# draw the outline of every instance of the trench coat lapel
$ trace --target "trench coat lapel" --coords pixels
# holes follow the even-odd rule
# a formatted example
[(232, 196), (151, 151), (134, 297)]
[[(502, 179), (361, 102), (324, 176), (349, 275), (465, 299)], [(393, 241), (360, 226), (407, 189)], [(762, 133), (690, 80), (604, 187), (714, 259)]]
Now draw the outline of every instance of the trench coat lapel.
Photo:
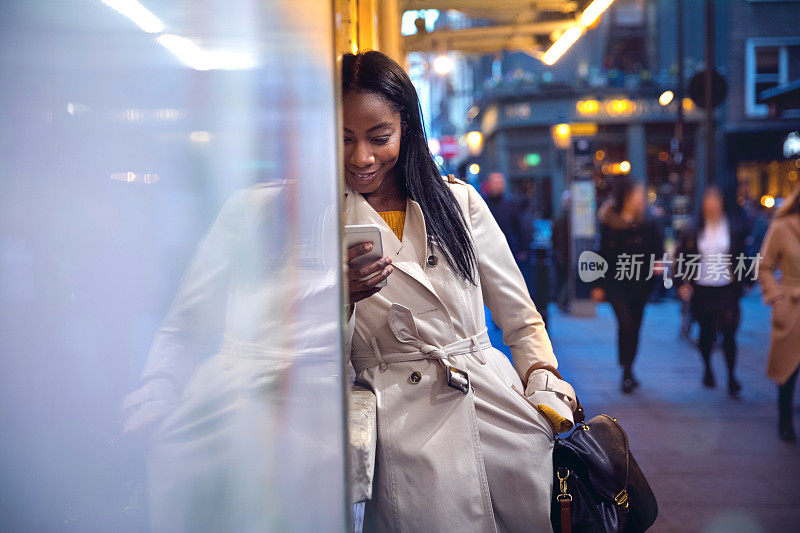
[(404, 224), (402, 242), (395, 234), (385, 221), (368, 203), (362, 195), (345, 186), (345, 224), (376, 224), (380, 229), (384, 255), (392, 258), (392, 265), (422, 285), (438, 299), (439, 298), (424, 270), (423, 266), (427, 260), (429, 250), (423, 213), (418, 203), (408, 198), (406, 205), (406, 216)]

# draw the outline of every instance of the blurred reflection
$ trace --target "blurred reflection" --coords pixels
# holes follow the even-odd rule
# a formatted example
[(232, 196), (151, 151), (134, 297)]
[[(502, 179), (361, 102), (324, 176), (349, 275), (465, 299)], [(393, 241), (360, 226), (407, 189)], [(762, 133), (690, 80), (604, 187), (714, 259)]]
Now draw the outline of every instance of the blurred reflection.
[[(345, 526), (343, 390), (341, 384), (338, 202), (332, 4), (326, 1), (197, 0), (77, 1), (0, 2), (0, 377), (0, 514), (3, 531), (161, 531), (342, 530)], [(189, 66), (156, 39), (168, 35), (186, 37), (202, 51), (202, 71)], [(246, 55), (254, 60), (245, 69), (224, 69)]]
[[(320, 472), (341, 461), (341, 444), (336, 437), (339, 427), (326, 410), (319, 408), (319, 399), (338, 395), (340, 367), (338, 322), (325, 314), (326, 303), (338, 299), (337, 273), (334, 264), (336, 240), (322, 237), (336, 234), (334, 210), (311, 219), (313, 231), (303, 237), (301, 246), (287, 246), (285, 231), (292, 184), (260, 184), (235, 194), (226, 204), (196, 252), (168, 314), (158, 332), (143, 373), (144, 385), (125, 399), (127, 437), (153, 438), (149, 469), (150, 518), (155, 531), (265, 531), (292, 527), (301, 530), (319, 523), (320, 518), (336, 514), (341, 503), (339, 496), (316, 482)], [(310, 498), (314, 508), (297, 514), (297, 504)]]

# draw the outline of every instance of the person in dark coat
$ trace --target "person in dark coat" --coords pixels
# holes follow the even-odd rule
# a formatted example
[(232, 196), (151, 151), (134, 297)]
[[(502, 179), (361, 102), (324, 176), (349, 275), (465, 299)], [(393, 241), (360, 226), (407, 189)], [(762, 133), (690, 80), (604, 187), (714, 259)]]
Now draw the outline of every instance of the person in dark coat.
[(604, 203), (598, 211), (601, 227), (601, 237), (598, 252), (608, 263), (608, 273), (598, 280), (591, 292), (592, 299), (599, 303), (606, 300), (610, 303), (618, 320), (618, 346), (619, 362), (623, 371), (620, 389), (628, 395), (639, 385), (633, 374), (632, 369), (638, 346), (640, 329), (646, 303), (654, 285), (663, 271), (663, 237), (658, 225), (652, 220), (645, 217), (646, 208), (644, 185), (633, 181), (622, 175), (614, 182), (612, 198)]
[(525, 206), (518, 200), (506, 195), (506, 181), (502, 173), (496, 171), (489, 174), (487, 179), (484, 198), (492, 214), (496, 220), (507, 240), (515, 259), (520, 266), (527, 262), (532, 238), (532, 227), (525, 211)]
[[(751, 284), (741, 270), (737, 273), (738, 257), (746, 258), (746, 239), (749, 232), (746, 220), (742, 213), (727, 206), (721, 190), (713, 186), (705, 190), (700, 212), (694, 225), (684, 232), (676, 249), (674, 275), (678, 283), (679, 296), (685, 301), (689, 301), (692, 314), (700, 326), (699, 348), (705, 368), (702, 384), (711, 389), (716, 384), (711, 365), (711, 355), (718, 333), (723, 336), (723, 350), (728, 371), (728, 391), (731, 397), (738, 397), (741, 387), (735, 376), (736, 352), (736, 334), (740, 320), (740, 310), (739, 301), (746, 284)], [(750, 263), (745, 260), (743, 267), (748, 268)]]
[(569, 191), (564, 191), (561, 198), (561, 212), (555, 220), (552, 229), (553, 263), (556, 280), (556, 302), (560, 312), (569, 313), (569, 293), (570, 251), (569, 220), (570, 200), (571, 196)]

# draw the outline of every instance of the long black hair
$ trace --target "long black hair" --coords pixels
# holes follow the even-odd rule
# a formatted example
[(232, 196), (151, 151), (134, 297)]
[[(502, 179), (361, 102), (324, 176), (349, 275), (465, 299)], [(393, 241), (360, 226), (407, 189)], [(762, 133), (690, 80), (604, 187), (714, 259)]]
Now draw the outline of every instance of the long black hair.
[(428, 240), (438, 245), (447, 261), (464, 279), (476, 284), (476, 256), (465, 218), (455, 198), (443, 179), (429, 149), (423, 126), (421, 109), (417, 93), (405, 70), (388, 56), (378, 51), (368, 51), (357, 54), (344, 54), (342, 58), (342, 93), (349, 91), (362, 91), (374, 93), (385, 99), (401, 117), (401, 143), (396, 173), (401, 192), (419, 204), (424, 215)]

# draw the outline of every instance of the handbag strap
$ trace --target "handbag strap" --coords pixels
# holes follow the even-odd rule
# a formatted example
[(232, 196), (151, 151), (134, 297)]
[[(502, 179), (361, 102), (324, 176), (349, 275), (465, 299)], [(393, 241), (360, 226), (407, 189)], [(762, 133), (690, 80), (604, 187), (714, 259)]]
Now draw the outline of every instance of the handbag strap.
[(571, 501), (564, 499), (560, 499), (560, 513), (561, 519), (560, 521), (561, 525), (561, 533), (571, 533)]
[(567, 480), (570, 474), (569, 470), (565, 468), (558, 468), (556, 472), (559, 482), (559, 493), (556, 497), (560, 505), (560, 515), (561, 533), (571, 533), (571, 507), (572, 497), (568, 492)]
[[(548, 363), (541, 362), (537, 362), (530, 367), (527, 372), (525, 377), (527, 381), (531, 374), (536, 370), (543, 369), (548, 371), (555, 375), (559, 379), (563, 380), (563, 378), (557, 369)], [(585, 418), (585, 413), (581, 403), (577, 397), (577, 392), (576, 394), (576, 407), (573, 412), (573, 416), (575, 424), (580, 424), (584, 422)]]

